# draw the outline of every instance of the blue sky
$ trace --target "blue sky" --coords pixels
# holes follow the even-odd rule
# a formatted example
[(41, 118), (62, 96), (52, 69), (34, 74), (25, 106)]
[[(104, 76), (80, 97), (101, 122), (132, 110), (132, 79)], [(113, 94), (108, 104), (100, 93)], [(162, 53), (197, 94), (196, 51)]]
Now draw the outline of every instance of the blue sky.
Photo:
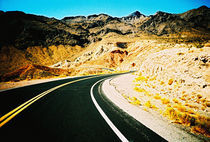
[(50, 17), (54, 17), (60, 19), (66, 16), (75, 16), (82, 15), (87, 16), (87, 15), (103, 13), (118, 17), (126, 16), (133, 12), (137, 10), (146, 15), (150, 15), (154, 14), (158, 11), (162, 11), (172, 13), (181, 13), (194, 8), (197, 8), (203, 5), (210, 7), (210, 0), (0, 0), (0, 10), (7, 11), (17, 11), (15, 10), (22, 11), (28, 13), (47, 16)]

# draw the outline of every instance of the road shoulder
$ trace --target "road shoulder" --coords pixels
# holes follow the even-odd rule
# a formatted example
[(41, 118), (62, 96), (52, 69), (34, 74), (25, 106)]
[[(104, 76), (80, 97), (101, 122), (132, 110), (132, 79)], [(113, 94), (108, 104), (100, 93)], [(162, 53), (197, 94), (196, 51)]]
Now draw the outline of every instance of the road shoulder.
[[(181, 127), (179, 127), (175, 124), (171, 123), (167, 120), (158, 114), (154, 112), (146, 111), (141, 107), (130, 104), (122, 95), (126, 89), (126, 87), (130, 88), (129, 84), (132, 79), (132, 75), (128, 74), (126, 75), (122, 75), (118, 77), (110, 79), (104, 81), (102, 85), (102, 90), (103, 92), (107, 97), (109, 99), (117, 106), (141, 123), (168, 141), (182, 142), (187, 141), (196, 142), (201, 141), (203, 141), (194, 135), (189, 133)], [(118, 84), (113, 84), (114, 81), (118, 81)], [(123, 90), (119, 88), (124, 88)]]

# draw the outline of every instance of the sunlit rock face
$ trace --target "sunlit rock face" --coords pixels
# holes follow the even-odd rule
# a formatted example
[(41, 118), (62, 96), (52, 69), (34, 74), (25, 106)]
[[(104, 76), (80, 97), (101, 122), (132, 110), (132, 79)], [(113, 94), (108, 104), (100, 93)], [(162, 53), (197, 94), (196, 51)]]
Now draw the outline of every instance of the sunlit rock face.
[[(150, 41), (154, 39), (171, 39), (165, 47), (172, 48), (174, 43), (179, 43), (181, 42), (188, 47), (188, 43), (195, 43), (191, 46), (201, 47), (210, 39), (209, 22), (209, 8), (204, 6), (197, 9), (194, 9), (181, 14), (173, 14), (160, 11), (153, 15), (147, 16), (138, 11), (133, 12), (127, 16), (121, 17), (115, 17), (105, 14), (97, 14), (86, 16), (65, 17), (61, 20), (19, 12), (20, 11), (6, 12), (0, 11), (0, 60), (1, 70), (0, 75), (16, 70), (29, 64), (35, 64), (58, 68), (73, 68), (93, 66), (104, 68), (116, 68), (122, 70), (128, 70), (133, 69), (137, 70), (140, 65), (138, 61), (144, 59), (143, 57), (149, 53), (142, 54), (143, 48), (153, 49), (159, 46), (158, 40), (154, 43)], [(141, 41), (144, 39), (148, 39), (148, 41)], [(141, 42), (140, 46), (135, 44)], [(84, 70), (80, 68), (79, 70)]]

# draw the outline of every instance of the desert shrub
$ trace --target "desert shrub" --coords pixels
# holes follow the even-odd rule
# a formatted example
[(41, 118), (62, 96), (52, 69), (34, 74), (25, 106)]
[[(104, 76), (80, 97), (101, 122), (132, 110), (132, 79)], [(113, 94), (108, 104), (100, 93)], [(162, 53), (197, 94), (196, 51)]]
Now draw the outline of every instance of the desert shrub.
[(145, 90), (144, 93), (146, 96), (152, 96), (152, 94), (149, 94), (151, 93)]
[(163, 80), (162, 82), (161, 80), (160, 85), (164, 85), (165, 84)]
[(172, 85), (173, 81), (173, 79), (169, 79), (168, 84), (168, 85)]
[(138, 92), (145, 92), (145, 89), (139, 88), (140, 87), (135, 87), (134, 90)]
[(194, 46), (197, 48), (202, 48), (203, 46), (204, 45), (198, 42), (194, 42)]
[(178, 105), (177, 110), (179, 110), (181, 112), (185, 112), (186, 110), (186, 108), (184, 106), (180, 105)]
[(124, 94), (121, 95), (126, 99), (128, 99), (128, 96)]
[(174, 108), (178, 108), (178, 104), (174, 104), (173, 107)]
[(171, 107), (166, 107), (166, 111), (165, 109), (164, 115), (165, 115), (170, 119), (176, 119), (177, 118), (177, 114), (175, 109)]
[(193, 109), (188, 109), (187, 112), (191, 114), (194, 114), (195, 113)]
[(208, 137), (210, 137), (210, 132), (208, 128), (201, 126), (195, 126), (191, 128), (191, 132), (196, 133), (202, 134)]
[(133, 101), (132, 100), (131, 104), (136, 105), (140, 105), (141, 104), (139, 100), (137, 99)]
[(147, 101), (144, 105), (149, 108), (153, 107), (152, 106), (150, 101)]
[(129, 100), (134, 101), (138, 100), (137, 99), (136, 97), (129, 97)]
[(143, 105), (149, 108), (155, 109), (158, 108), (154, 105), (152, 105), (150, 101), (148, 101)]
[(141, 102), (135, 97), (128, 97), (124, 95), (126, 97), (123, 97), (129, 100), (129, 104), (130, 103), (134, 105), (141, 105)]
[(210, 107), (210, 102), (208, 102), (210, 101), (206, 102), (206, 106), (209, 107)]
[(182, 96), (180, 99), (184, 101), (186, 101), (186, 98)]
[(178, 53), (176, 54), (178, 55), (183, 55), (185, 54), (180, 52)]
[(199, 99), (203, 97), (202, 96), (201, 94), (197, 94), (197, 98)]
[(148, 79), (147, 78), (143, 76), (140, 76), (136, 78), (135, 81), (148, 81)]
[(136, 66), (136, 63), (132, 63), (131, 66), (134, 67)]
[(160, 97), (158, 93), (153, 97), (156, 99), (161, 99), (161, 95)]
[(175, 98), (173, 98), (173, 102), (175, 103), (179, 103), (179, 100)]
[(166, 104), (170, 103), (170, 100), (165, 98), (162, 98), (161, 100), (162, 104)]
[(156, 80), (156, 76), (153, 77), (149, 79), (151, 81)]

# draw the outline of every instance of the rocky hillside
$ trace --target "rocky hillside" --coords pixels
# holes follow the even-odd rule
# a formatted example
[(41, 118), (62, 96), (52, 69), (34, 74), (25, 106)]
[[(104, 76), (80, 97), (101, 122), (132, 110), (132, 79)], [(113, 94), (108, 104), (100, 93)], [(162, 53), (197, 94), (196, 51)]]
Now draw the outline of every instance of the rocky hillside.
[(159, 41), (161, 40), (169, 41), (167, 44), (162, 45), (167, 47), (182, 43), (190, 46), (201, 47), (210, 40), (210, 8), (204, 6), (179, 14), (173, 14), (162, 12), (158, 12), (154, 15), (146, 16), (137, 11), (127, 16), (121, 17), (114, 17), (104, 14), (84, 16), (66, 17), (60, 20), (57, 19), (34, 15), (16, 11), (11, 12), (6, 12), (0, 11), (0, 66), (0, 75), (16, 70), (30, 64), (60, 68), (85, 68), (89, 67), (111, 69), (109, 68), (128, 69), (138, 68), (137, 56), (142, 49), (137, 46), (136, 45), (134, 50), (133, 46), (140, 41), (143, 48), (149, 48), (151, 49), (160, 45)]
[(46, 47), (40, 46), (34, 46), (28, 47), (25, 49), (19, 49), (13, 46), (5, 46), (1, 47), (0, 52), (0, 67), (1, 65), (0, 72), (1, 70), (0, 75), (2, 75), (6, 73), (11, 72), (28, 64), (35, 64), (47, 66), (50, 66), (58, 62), (63, 61), (67, 59), (70, 60), (74, 60), (80, 52), (84, 50), (84, 49), (79, 46), (59, 45), (57, 46), (53, 45), (51, 46)]
[(148, 20), (143, 23), (139, 28), (142, 30), (146, 30), (148, 32), (159, 36), (167, 34), (183, 34), (183, 32), (193, 34), (198, 33), (202, 34), (209, 33), (210, 19), (209, 17), (210, 13), (209, 8), (204, 6), (190, 11), (188, 11), (182, 14), (172, 14), (164, 12), (159, 11), (154, 15), (150, 16)]
[(110, 32), (114, 32), (118, 34), (135, 34), (139, 35), (139, 33), (144, 33), (156, 35), (160, 36), (164, 35), (177, 34), (180, 36), (183, 34), (189, 36), (189, 34), (194, 34), (202, 35), (209, 34), (209, 30), (210, 20), (209, 18), (210, 12), (209, 8), (205, 6), (199, 7), (201, 8), (191, 10), (181, 14), (173, 14), (159, 11), (154, 15), (146, 16), (137, 11), (127, 16), (120, 18), (113, 17), (104, 14), (85, 16), (70, 17), (66, 17), (61, 20), (70, 25), (81, 25), (83, 29), (86, 29), (94, 37), (102, 34), (102, 35), (106, 34)]
[(53, 18), (49, 18), (42, 16), (38, 16), (21, 12), (6, 12), (0, 11), (0, 81), (16, 81), (32, 79), (47, 78), (66, 76), (83, 75), (107, 73), (118, 71), (126, 71), (135, 70), (137, 75), (131, 75), (136, 78), (130, 90), (125, 88), (130, 86), (133, 80), (130, 78), (125, 82), (126, 79), (118, 82), (127, 83), (126, 87), (120, 87), (126, 91), (123, 96), (129, 102), (140, 107), (145, 107), (145, 110), (152, 109), (166, 116), (176, 123), (191, 127), (191, 131), (210, 137), (209, 127), (210, 101), (209, 95), (210, 81), (210, 73), (209, 66), (210, 54), (209, 50), (210, 46), (210, 8), (203, 6), (180, 14), (173, 14), (160, 11), (153, 15), (146, 16), (137, 11), (127, 16), (119, 18), (103, 14), (86, 16), (66, 17), (60, 20)]
[[(210, 88), (210, 67), (209, 69), (210, 61), (210, 45), (206, 45), (206, 47), (198, 48), (187, 48), (184, 44), (168, 47), (156, 49), (144, 48), (139, 52), (135, 48), (137, 44), (133, 46), (134, 51), (129, 54), (138, 52), (138, 59), (136, 63), (138, 71), (133, 74), (128, 74), (114, 79), (110, 82), (121, 94), (126, 101), (131, 104), (136, 106), (140, 110), (144, 110), (152, 114), (152, 117), (163, 115), (161, 116), (168, 118), (169, 122), (184, 130), (197, 136), (203, 139), (202, 141), (208, 141), (210, 137), (210, 94), (209, 96)], [(135, 114), (141, 114), (137, 110)], [(116, 96), (120, 103), (119, 96)], [(150, 43), (151, 45), (155, 43)]]
[(105, 35), (112, 32), (122, 35), (132, 34), (136, 33), (148, 33), (156, 35), (179, 34), (186, 32), (194, 34), (201, 34), (201, 35), (210, 33), (210, 9), (205, 6), (199, 7), (201, 8), (191, 10), (181, 14), (172, 14), (160, 11), (155, 14), (156, 15), (146, 16), (137, 11), (127, 16), (120, 18), (110, 16), (105, 14), (94, 15), (86, 16), (66, 17), (60, 20), (53, 18), (49, 18), (42, 16), (38, 16), (30, 14), (26, 14), (18, 11), (0, 12), (0, 18), (2, 22), (0, 24), (1, 35), (0, 42), (0, 46), (7, 45), (13, 45), (18, 48), (24, 49), (30, 46), (37, 46), (64, 45), (68, 45), (75, 46), (73, 45), (85, 46), (91, 42), (99, 41)]
[(1, 22), (0, 25), (1, 34), (0, 35), (0, 46), (7, 45), (13, 45), (19, 49), (25, 49), (30, 46), (40, 46), (61, 45), (59, 44), (66, 45), (73, 45), (71, 46), (78, 45), (83, 46), (88, 43), (88, 41), (84, 35), (83, 37), (81, 33), (77, 34), (73, 33), (72, 27), (70, 27), (64, 23), (59, 20), (53, 18), (49, 18), (41, 16), (32, 15), (30, 14), (26, 14), (22, 12), (15, 11), (13, 12), (1, 12), (0, 15)]
[(28, 79), (28, 80), (32, 79), (49, 78), (55, 77), (58, 76), (67, 76), (69, 75), (74, 71), (69, 69), (69, 70), (53, 68), (48, 67), (39, 65), (35, 65), (29, 64), (27, 65), (22, 67), (18, 69), (13, 71), (14, 72), (7, 73), (0, 77), (1, 81), (12, 81), (10, 80), (17, 81), (24, 80)]

